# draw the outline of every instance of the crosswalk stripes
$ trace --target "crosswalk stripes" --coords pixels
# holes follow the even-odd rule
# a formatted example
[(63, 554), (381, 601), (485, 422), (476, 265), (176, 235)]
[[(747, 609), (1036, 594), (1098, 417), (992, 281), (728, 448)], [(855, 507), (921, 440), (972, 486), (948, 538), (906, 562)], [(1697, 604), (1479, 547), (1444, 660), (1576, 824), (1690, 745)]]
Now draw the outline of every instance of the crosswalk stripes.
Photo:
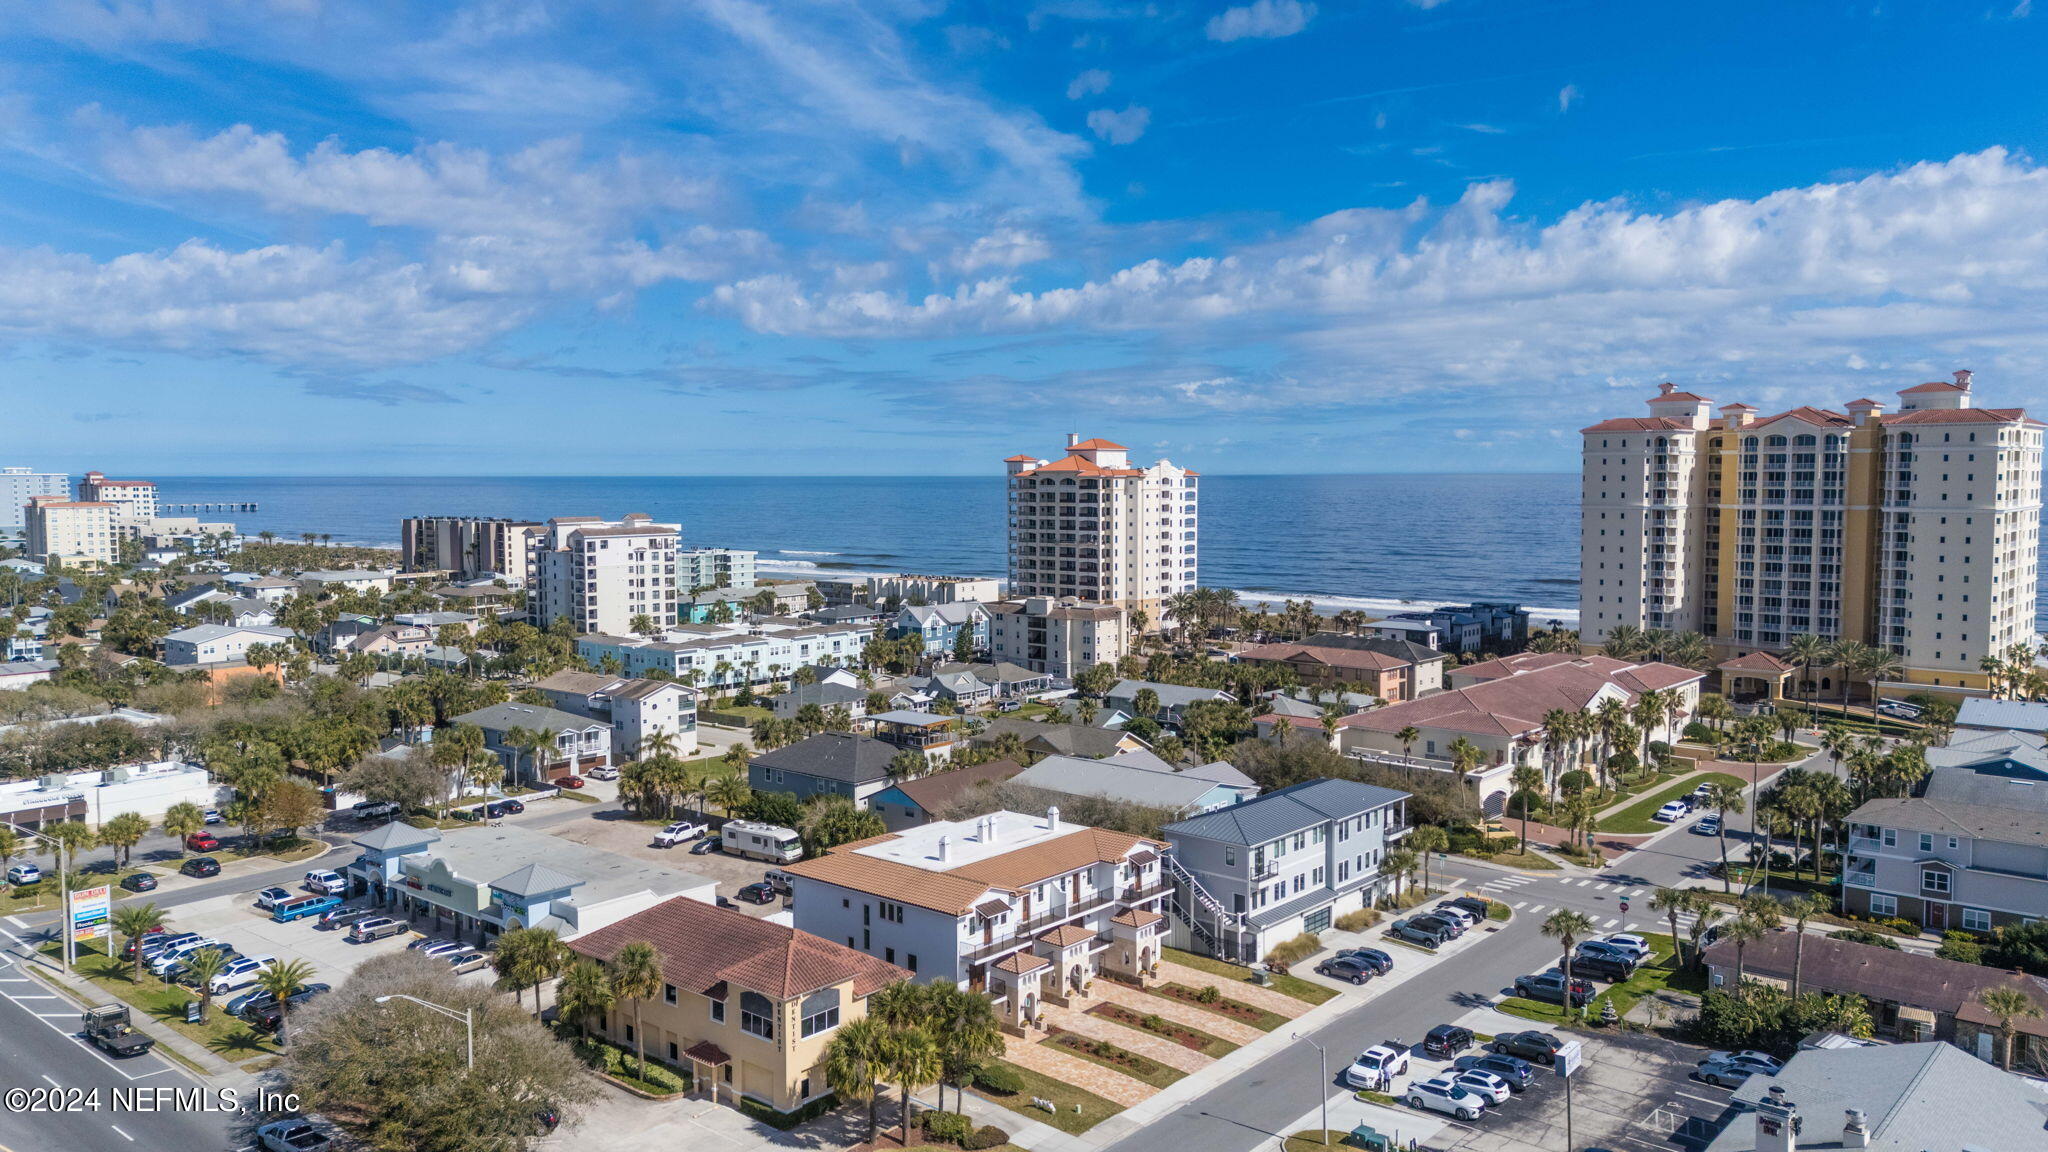
[(1613, 929), (1617, 927), (1620, 922), (1618, 918), (1611, 918), (1606, 920), (1602, 927), (1606, 929)]
[(1525, 908), (1528, 902), (1526, 901), (1513, 901), (1512, 907), (1519, 910)]

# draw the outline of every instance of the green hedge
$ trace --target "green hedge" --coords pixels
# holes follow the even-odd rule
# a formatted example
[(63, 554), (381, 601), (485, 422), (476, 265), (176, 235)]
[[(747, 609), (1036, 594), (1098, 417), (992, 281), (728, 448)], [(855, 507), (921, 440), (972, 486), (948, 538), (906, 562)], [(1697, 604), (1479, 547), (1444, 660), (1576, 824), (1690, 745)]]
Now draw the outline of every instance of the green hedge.
[(974, 1084), (985, 1091), (999, 1095), (1013, 1095), (1023, 1090), (1024, 1085), (1022, 1079), (1013, 1069), (1001, 1064), (990, 1064), (976, 1071), (973, 1076)]

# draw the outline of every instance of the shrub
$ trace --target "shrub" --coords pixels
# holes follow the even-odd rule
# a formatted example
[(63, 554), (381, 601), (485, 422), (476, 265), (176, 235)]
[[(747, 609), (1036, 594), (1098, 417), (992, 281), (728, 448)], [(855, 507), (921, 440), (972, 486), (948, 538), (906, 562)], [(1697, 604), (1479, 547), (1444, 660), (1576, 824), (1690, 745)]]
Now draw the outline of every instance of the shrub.
[[(674, 1070), (664, 1065), (650, 1061), (647, 1065), (644, 1077), (640, 1077), (645, 1083), (665, 1093), (683, 1092), (687, 1087), (687, 1081)], [(638, 1078), (637, 1063), (631, 1069), (626, 1069)]]
[(1196, 1000), (1203, 1004), (1215, 1004), (1222, 998), (1220, 990), (1214, 985), (1206, 985), (1196, 993)]
[(991, 1064), (977, 1070), (973, 1076), (974, 1083), (983, 1090), (998, 1095), (1013, 1095), (1023, 1090), (1024, 1083), (1021, 1077), (1014, 1069), (1002, 1064)]
[(1147, 1014), (1141, 1018), (1140, 1024), (1148, 1030), (1157, 1032), (1167, 1030), (1169, 1026), (1168, 1020), (1157, 1014)]
[(921, 1123), (926, 1136), (933, 1141), (966, 1146), (975, 1129), (969, 1118), (961, 1113), (940, 1111), (924, 1113)]
[(1889, 935), (1865, 929), (1845, 929), (1831, 934), (1832, 938), (1865, 944), (1896, 951), (1901, 950), (1899, 944)]
[(1341, 930), (1351, 932), (1362, 932), (1378, 923), (1380, 915), (1375, 909), (1361, 909), (1338, 917), (1334, 925)]
[(1935, 954), (1941, 958), (1964, 963), (1980, 964), (1984, 962), (1984, 946), (1977, 934), (1965, 931), (1951, 930), (1944, 933), (1943, 943), (1938, 947)]
[(1986, 952), (1988, 962), (2001, 968), (2021, 970), (2037, 976), (2048, 975), (2048, 920), (2009, 926), (1999, 929)]
[(970, 1152), (1001, 1147), (1009, 1142), (1009, 1134), (1004, 1129), (991, 1125), (986, 1125), (974, 1130), (968, 1138), (962, 1142), (962, 1147)]
[(1716, 734), (1710, 726), (1697, 721), (1687, 722), (1683, 731), (1682, 738), (1686, 741), (1697, 743), (1712, 743)]
[(1880, 921), (1899, 933), (1910, 936), (1917, 936), (1921, 930), (1920, 925), (1913, 921), (1902, 917), (1894, 917), (1888, 920)]
[(1274, 946), (1265, 957), (1268, 964), (1282, 964), (1291, 965), (1312, 955), (1321, 950), (1319, 937), (1313, 933), (1304, 933)]

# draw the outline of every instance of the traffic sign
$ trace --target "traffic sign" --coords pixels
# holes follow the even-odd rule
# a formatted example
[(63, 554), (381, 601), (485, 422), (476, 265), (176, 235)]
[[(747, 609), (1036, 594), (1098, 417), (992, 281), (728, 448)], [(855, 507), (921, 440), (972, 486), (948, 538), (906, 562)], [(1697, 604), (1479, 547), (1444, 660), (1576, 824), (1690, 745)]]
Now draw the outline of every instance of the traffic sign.
[(1556, 1074), (1561, 1078), (1569, 1077), (1575, 1073), (1580, 1064), (1582, 1056), (1582, 1046), (1579, 1040), (1568, 1040), (1561, 1045), (1556, 1054), (1555, 1065)]

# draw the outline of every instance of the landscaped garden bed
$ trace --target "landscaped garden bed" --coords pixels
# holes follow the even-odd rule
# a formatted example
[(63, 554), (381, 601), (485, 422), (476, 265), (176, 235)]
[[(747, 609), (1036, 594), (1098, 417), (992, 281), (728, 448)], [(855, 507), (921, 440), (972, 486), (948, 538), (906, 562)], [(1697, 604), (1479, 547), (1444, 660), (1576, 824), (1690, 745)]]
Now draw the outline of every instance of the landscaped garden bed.
[(1288, 1018), (1268, 1010), (1223, 996), (1213, 985), (1199, 990), (1182, 984), (1167, 984), (1154, 988), (1154, 992), (1266, 1031), (1272, 1031), (1287, 1022)]
[[(1226, 978), (1249, 983), (1255, 982), (1251, 970), (1242, 966), (1170, 948), (1163, 949), (1164, 959)], [(1338, 994), (1335, 990), (1299, 978), (1286, 975), (1270, 975), (1265, 986), (1290, 997), (1314, 1005), (1322, 1004)]]
[(1164, 1088), (1184, 1077), (1184, 1072), (1106, 1041), (1052, 1027), (1048, 1029), (1048, 1037), (1039, 1043), (1106, 1067), (1156, 1088)]
[(1156, 1014), (1144, 1014), (1117, 1003), (1102, 1003), (1086, 1009), (1088, 1014), (1098, 1016), (1129, 1027), (1151, 1033), (1213, 1058), (1219, 1058), (1235, 1050), (1237, 1046), (1227, 1041)]

